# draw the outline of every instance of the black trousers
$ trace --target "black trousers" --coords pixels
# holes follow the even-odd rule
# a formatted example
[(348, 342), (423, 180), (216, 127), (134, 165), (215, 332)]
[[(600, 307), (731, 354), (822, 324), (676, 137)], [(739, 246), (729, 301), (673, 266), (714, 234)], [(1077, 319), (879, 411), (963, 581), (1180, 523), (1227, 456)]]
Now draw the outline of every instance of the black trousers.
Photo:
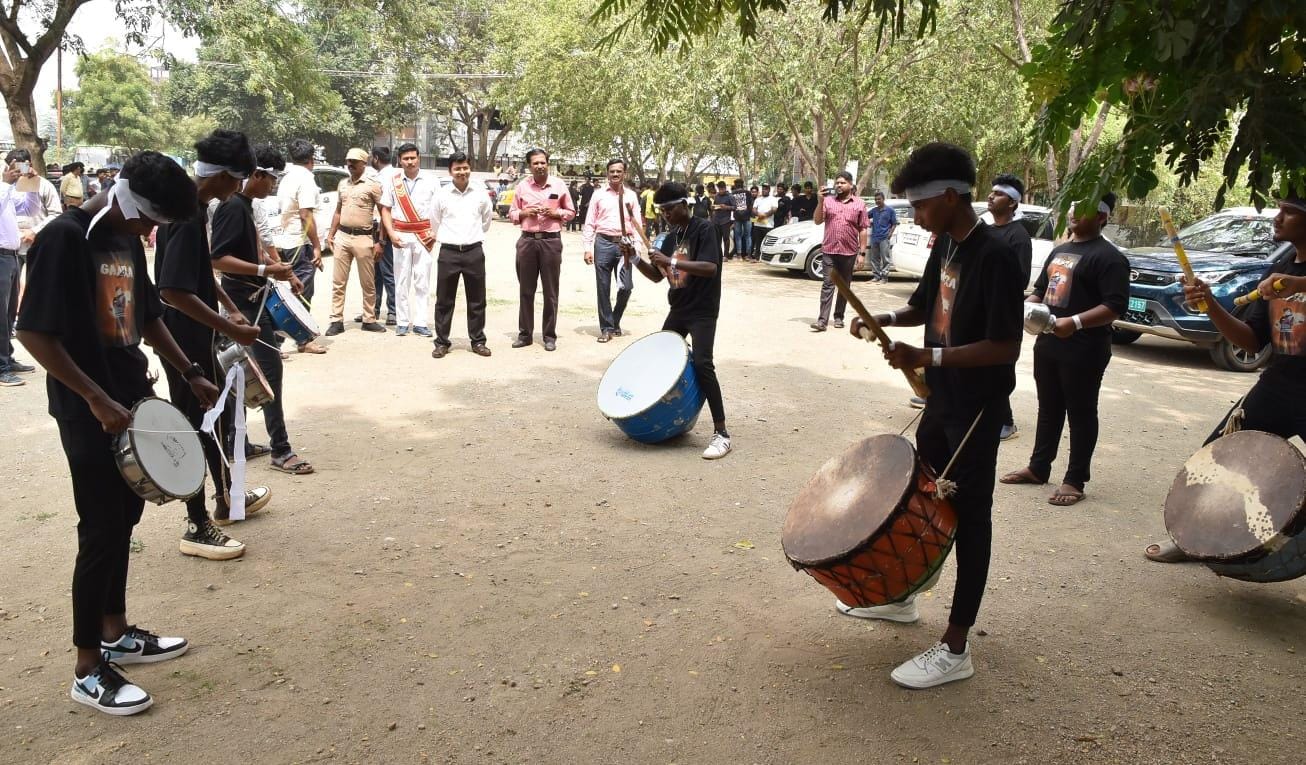
[[(164, 368), (168, 383), (171, 402), (186, 416), (192, 427), (199, 431), (206, 411), (201, 403), (194, 395), (183, 374), (165, 363)], [(201, 432), (199, 436), (208, 468), (208, 475), (213, 484), (218, 502), (226, 502), (223, 498), (230, 485), (230, 477), (217, 441)], [(225, 383), (217, 372), (217, 365), (211, 349), (206, 352), (193, 348), (183, 349), (190, 359), (205, 369), (205, 376), (221, 389)], [(206, 492), (202, 491), (185, 501), (188, 519), (199, 526), (209, 518), (206, 507)], [(215, 435), (220, 439), (225, 439), (225, 423), (231, 411), (229, 404), (215, 426)], [(238, 399), (235, 405), (243, 405), (243, 391), (237, 391)]]
[[(283, 362), (278, 349), (279, 341), (275, 334), (275, 325), (267, 312), (263, 311), (257, 322), (260, 331), (259, 338), (262, 342), (256, 342), (248, 349), (269, 383), (275, 398), (261, 407), (266, 429), (269, 435), (271, 455), (278, 459), (290, 455), (293, 451), (289, 442), (284, 416), (283, 383)], [(249, 322), (254, 323), (259, 305), (238, 301), (239, 308)], [(228, 448), (234, 448), (229, 443)]]
[(376, 259), (374, 266), (375, 300), (375, 314), (379, 318), (382, 305), (386, 306), (387, 316), (392, 318), (396, 316), (394, 275), (393, 264), (393, 245), (388, 241), (384, 243), (382, 257)]
[(662, 330), (672, 331), (690, 339), (692, 354), (692, 360), (698, 384), (707, 400), (713, 420), (714, 426), (724, 425), (725, 419), (722, 391), (714, 368), (713, 353), (717, 319), (709, 317), (701, 318), (686, 318), (671, 314), (665, 320)]
[(72, 478), (74, 503), (79, 519), (77, 526), (78, 546), (72, 581), (73, 621), (73, 642), (78, 648), (96, 649), (100, 647), (104, 616), (126, 614), (125, 599), (131, 532), (142, 516), (144, 500), (133, 492), (118, 470), (111, 451), (113, 437), (104, 433), (97, 420), (56, 420)]
[[(1241, 429), (1268, 432), (1287, 439), (1295, 435), (1306, 440), (1306, 397), (1302, 396), (1301, 386), (1286, 384), (1274, 377), (1275, 373), (1271, 370), (1264, 373), (1248, 392), (1241, 406), (1244, 418)], [(1234, 404), (1202, 444), (1208, 444), (1220, 437), (1229, 417), (1240, 405)]]
[(712, 224), (716, 226), (718, 237), (721, 247), (721, 252), (723, 259), (731, 256), (733, 247), (733, 221), (726, 223), (720, 223)]
[(301, 296), (311, 306), (312, 299), (315, 289), (314, 277), (317, 270), (312, 261), (313, 253), (312, 244), (305, 244), (297, 248), (288, 250), (278, 249), (282, 262), (292, 263), (292, 269), (295, 276), (299, 278), (303, 285)]
[(473, 346), (485, 344), (486, 281), (485, 258), (482, 246), (478, 244), (463, 252), (442, 246), (439, 251), (437, 263), (436, 300), (434, 320), (436, 337), (435, 344), (449, 347), (451, 343), (449, 339), (459, 280), (463, 280), (467, 305), (467, 318), (468, 336)]
[(523, 237), (518, 240), (516, 247), (516, 271), (519, 282), (519, 337), (526, 340), (532, 340), (534, 327), (534, 302), (538, 284), (543, 286), (542, 338), (546, 340), (557, 340), (556, 331), (562, 251), (561, 239), (538, 239)]
[(840, 321), (844, 319), (846, 307), (846, 301), (842, 294), (836, 294), (837, 290), (833, 280), (833, 273), (838, 272), (850, 285), (854, 271), (856, 259), (856, 255), (831, 254), (822, 254), (825, 276), (820, 294), (819, 323), (826, 324), (830, 316), (830, 309), (833, 301), (835, 320)]
[(951, 412), (928, 407), (924, 411), (916, 435), (918, 453), (935, 471), (942, 472), (956, 453), (956, 459), (946, 478), (957, 483), (957, 493), (950, 499), (959, 519), (954, 547), (957, 570), (955, 587), (949, 623), (969, 629), (975, 623), (986, 585), (992, 547), (992, 508), (998, 449), (1005, 411), (1004, 398), (987, 401), (977, 425), (963, 449), (961, 445), (979, 410)]
[(1098, 400), (1102, 381), (1106, 366), (1076, 364), (1052, 358), (1035, 349), (1033, 369), (1038, 401), (1038, 411), (1035, 441), (1029, 464), (1030, 471), (1041, 480), (1048, 480), (1058, 449), (1064, 424), (1069, 421), (1070, 437), (1069, 459), (1063, 482), (1082, 491), (1091, 476), (1091, 461), (1099, 435)]
[(751, 234), (751, 256), (755, 259), (760, 259), (762, 244), (764, 239), (773, 228), (760, 227), (754, 224)]

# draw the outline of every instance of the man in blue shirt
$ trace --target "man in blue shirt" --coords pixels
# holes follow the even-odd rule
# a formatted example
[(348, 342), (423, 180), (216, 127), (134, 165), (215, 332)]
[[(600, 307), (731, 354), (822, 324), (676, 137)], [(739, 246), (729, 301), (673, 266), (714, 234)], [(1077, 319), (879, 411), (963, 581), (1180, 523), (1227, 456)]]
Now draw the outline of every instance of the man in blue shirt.
[(877, 192), (874, 197), (874, 205), (869, 212), (871, 226), (870, 267), (872, 274), (872, 283), (884, 284), (888, 282), (888, 272), (891, 267), (891, 238), (898, 225), (895, 210), (886, 206), (883, 193)]

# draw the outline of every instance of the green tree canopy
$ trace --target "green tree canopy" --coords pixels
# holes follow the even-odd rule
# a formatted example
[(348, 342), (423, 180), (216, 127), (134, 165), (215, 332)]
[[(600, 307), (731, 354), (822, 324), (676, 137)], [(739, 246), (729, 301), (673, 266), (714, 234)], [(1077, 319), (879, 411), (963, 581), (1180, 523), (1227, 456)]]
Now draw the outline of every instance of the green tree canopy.
[(176, 119), (160, 105), (154, 85), (145, 66), (136, 58), (110, 49), (79, 58), (75, 68), (79, 81), (79, 90), (68, 95), (67, 126), (80, 142), (126, 148), (131, 152), (148, 148), (176, 151), (187, 149), (192, 142), (209, 129), (208, 120), (195, 117)]

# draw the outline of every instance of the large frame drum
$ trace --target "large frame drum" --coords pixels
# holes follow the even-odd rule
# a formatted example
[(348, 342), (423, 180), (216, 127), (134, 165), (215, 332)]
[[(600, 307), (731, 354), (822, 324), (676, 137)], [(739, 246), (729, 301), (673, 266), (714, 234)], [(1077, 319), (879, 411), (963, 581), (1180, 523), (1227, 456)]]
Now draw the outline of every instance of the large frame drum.
[(935, 475), (920, 461), (912, 444), (900, 435), (881, 435), (867, 438), (826, 462), (792, 503), (782, 533), (782, 547), (793, 568), (807, 572), (849, 606), (868, 607), (901, 601), (934, 582), (953, 544), (958, 521), (949, 501), (935, 497)]
[(1287, 440), (1269, 433), (1248, 430), (1232, 433), (1206, 445), (1193, 455), (1175, 478), (1165, 501), (1164, 514), (1167, 530), (1179, 548), (1191, 557), (1204, 562), (1218, 575), (1258, 582), (1284, 581), (1306, 574), (1306, 539), (1302, 539), (1306, 518), (1306, 457)]
[(704, 402), (704, 397), (698, 385), (689, 346), (678, 333), (661, 331), (634, 341), (614, 359), (600, 381), (597, 396), (599, 411), (631, 438), (642, 443), (657, 443), (685, 433), (694, 427)]

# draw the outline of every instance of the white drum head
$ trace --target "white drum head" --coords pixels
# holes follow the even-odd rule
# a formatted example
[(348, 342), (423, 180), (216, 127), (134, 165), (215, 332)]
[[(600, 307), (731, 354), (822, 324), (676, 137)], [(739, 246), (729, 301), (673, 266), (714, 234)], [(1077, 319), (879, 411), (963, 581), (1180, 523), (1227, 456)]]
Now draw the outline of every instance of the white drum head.
[(184, 415), (170, 403), (157, 398), (147, 398), (136, 404), (131, 425), (130, 440), (137, 463), (160, 490), (173, 497), (182, 498), (191, 496), (202, 489), (206, 472), (206, 466), (199, 436)]
[(611, 419), (621, 419), (641, 413), (656, 403), (675, 386), (683, 373), (689, 356), (689, 347), (679, 334), (668, 331), (661, 331), (635, 341), (615, 358), (601, 379), (598, 390), (598, 403), (601, 414)]
[(292, 315), (298, 320), (314, 335), (320, 335), (320, 330), (308, 309), (292, 289), (286, 281), (274, 281), (274, 287)]

